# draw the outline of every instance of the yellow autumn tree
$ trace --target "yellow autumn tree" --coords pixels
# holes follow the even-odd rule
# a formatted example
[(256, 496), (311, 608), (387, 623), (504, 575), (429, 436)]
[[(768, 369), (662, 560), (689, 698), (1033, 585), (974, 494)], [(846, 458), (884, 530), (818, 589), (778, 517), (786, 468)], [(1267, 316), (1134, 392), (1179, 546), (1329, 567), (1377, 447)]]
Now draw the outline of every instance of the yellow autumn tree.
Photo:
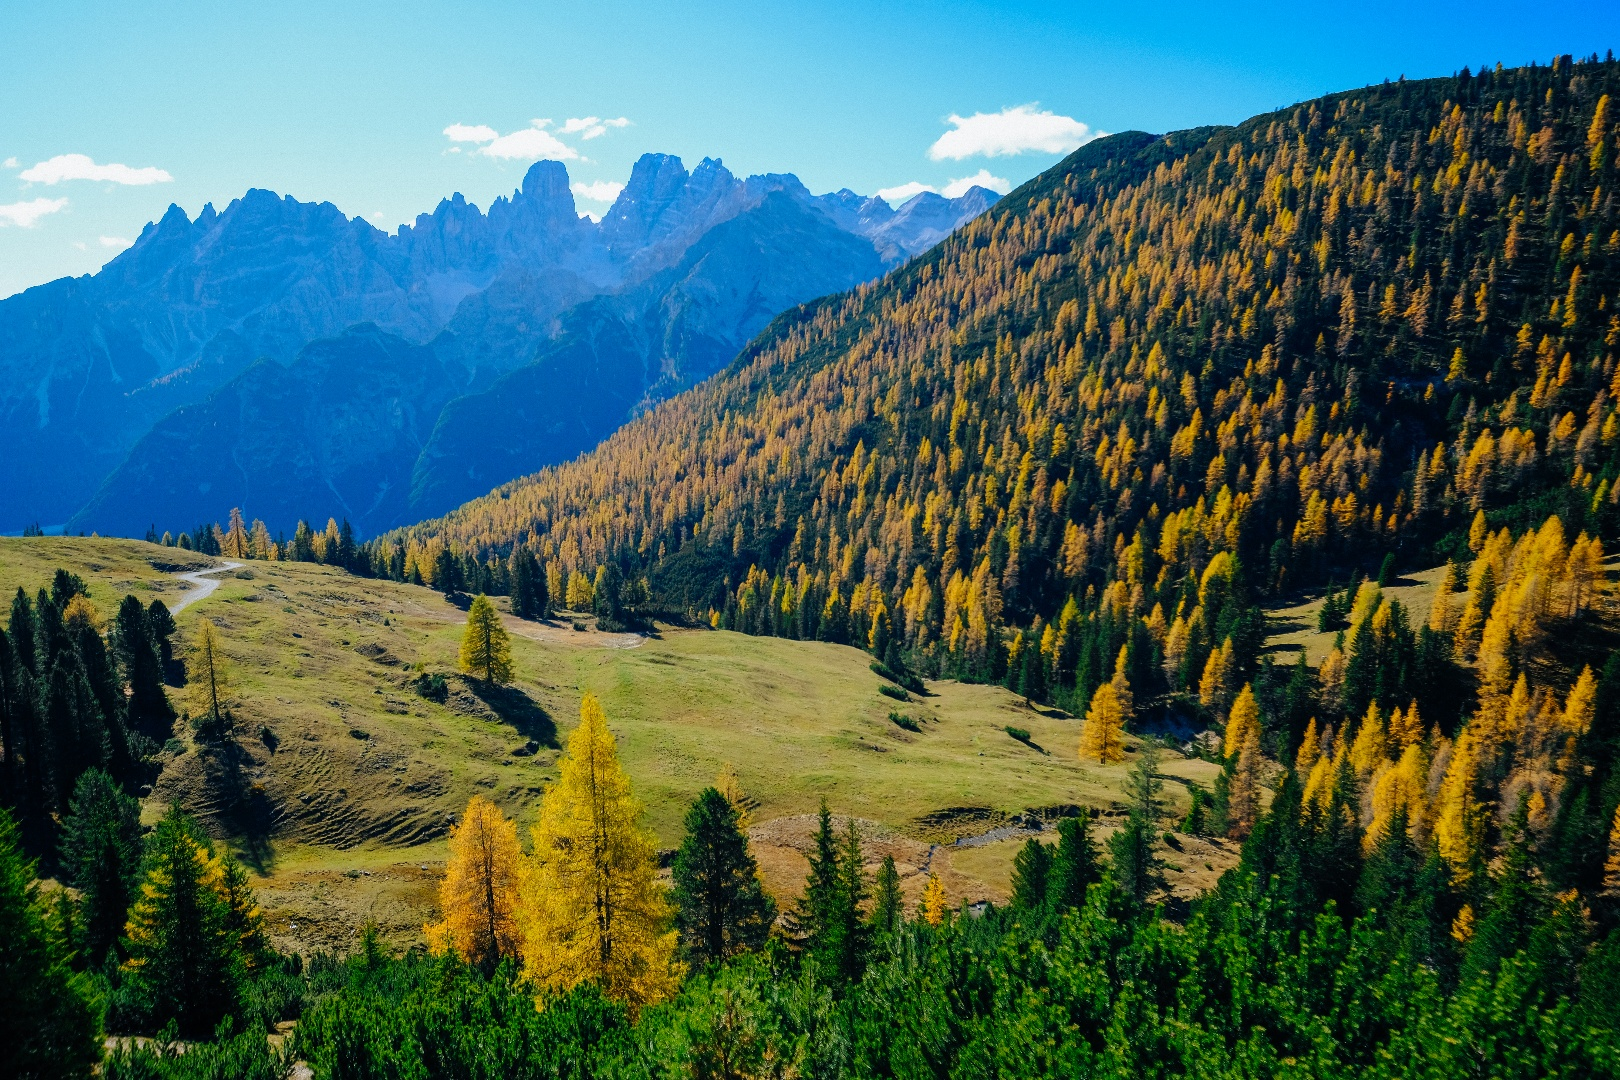
[(1250, 684), (1246, 683), (1232, 704), (1225, 731), (1225, 740), (1223, 745), (1227, 754), (1240, 752), (1251, 727), (1258, 739), (1260, 731), (1258, 702)]
[(1479, 858), (1485, 822), (1481, 807), (1476, 799), (1474, 790), (1478, 771), (1475, 744), (1471, 731), (1465, 728), (1458, 736), (1452, 748), (1450, 761), (1440, 787), (1435, 823), (1435, 836), (1440, 854), (1451, 867), (1454, 880), (1463, 885), (1470, 879)]
[(1261, 758), (1258, 723), (1242, 729), (1242, 742), (1237, 752), (1237, 763), (1230, 782), (1228, 801), (1229, 834), (1235, 837), (1248, 836), (1259, 816), (1259, 797)]
[(1617, 807), (1609, 835), (1604, 877), (1604, 887), (1608, 890), (1620, 890), (1620, 807)]
[(472, 797), (460, 823), (452, 827), (449, 839), (449, 856), (438, 894), (443, 921), (423, 927), (433, 952), (442, 953), (450, 949), (488, 973), (503, 959), (516, 956), (519, 950), (518, 905), (524, 858), (518, 843), (515, 823), (505, 817), (494, 803), (482, 796)]
[(215, 727), (221, 727), (224, 722), (223, 706), (228, 697), (229, 685), (228, 665), (221, 649), (217, 628), (210, 619), (201, 618), (193, 636), (191, 661), (188, 667), (188, 678), (199, 712), (205, 713)]
[(463, 673), (476, 675), (488, 682), (498, 684), (510, 681), (513, 676), (510, 639), (497, 610), (487, 596), (480, 594), (471, 602), (459, 653), (459, 667)]
[(568, 609), (574, 611), (587, 611), (591, 608), (594, 597), (592, 579), (580, 571), (575, 569), (569, 576), (565, 593), (565, 603)]
[(1316, 717), (1312, 717), (1307, 726), (1296, 756), (1295, 773), (1301, 777), (1309, 777), (1318, 760), (1322, 757), (1322, 753)]
[(737, 828), (746, 834), (750, 821), (750, 814), (747, 805), (747, 797), (736, 771), (730, 763), (725, 762), (716, 778), (715, 787), (731, 806), (736, 816)]
[(1121, 649), (1113, 678), (1094, 692), (1085, 719), (1080, 742), (1080, 756), (1082, 760), (1092, 760), (1104, 765), (1117, 763), (1124, 760), (1122, 733), (1128, 710), (1132, 707), (1133, 699), (1125, 672), (1127, 652)]
[(560, 778), (543, 795), (540, 820), (533, 829), (533, 872), (527, 876), (521, 908), (522, 952), (526, 974), (542, 987), (562, 992), (586, 980), (597, 983), (608, 996), (634, 1009), (666, 999), (675, 990), (680, 974), (675, 958), (677, 936), (663, 885), (658, 881), (654, 843), (638, 826), (641, 808), (620, 765), (615, 742), (596, 696), (587, 693), (581, 703), (581, 718), (560, 761)]
[(946, 907), (942, 882), (936, 873), (930, 872), (924, 890), (921, 903), (921, 911), (924, 919), (932, 926), (940, 926), (944, 919)]

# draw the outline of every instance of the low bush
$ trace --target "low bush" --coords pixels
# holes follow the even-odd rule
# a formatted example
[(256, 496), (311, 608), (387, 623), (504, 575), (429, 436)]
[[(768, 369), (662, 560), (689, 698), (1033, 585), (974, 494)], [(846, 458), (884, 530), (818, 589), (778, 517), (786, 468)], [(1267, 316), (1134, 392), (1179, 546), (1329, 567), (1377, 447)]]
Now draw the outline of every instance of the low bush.
[(899, 701), (906, 702), (911, 700), (909, 695), (905, 689), (889, 684), (885, 684), (878, 687), (879, 692), (886, 696)]
[(889, 720), (897, 726), (909, 731), (920, 733), (922, 728), (914, 718), (892, 710), (889, 714)]
[(1010, 725), (1006, 725), (1004, 729), (1009, 736), (1022, 743), (1029, 744), (1031, 739), (1031, 733), (1026, 729)]

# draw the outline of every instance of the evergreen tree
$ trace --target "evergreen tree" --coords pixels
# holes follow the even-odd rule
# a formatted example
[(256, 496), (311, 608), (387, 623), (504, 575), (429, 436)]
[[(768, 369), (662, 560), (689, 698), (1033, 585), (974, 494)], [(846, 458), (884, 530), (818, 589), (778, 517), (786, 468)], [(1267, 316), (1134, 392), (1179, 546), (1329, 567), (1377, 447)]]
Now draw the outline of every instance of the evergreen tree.
[(168, 685), (177, 687), (183, 684), (183, 679), (178, 672), (172, 639), (177, 630), (177, 626), (169, 609), (159, 600), (154, 600), (147, 608), (147, 621), (153, 644), (157, 650), (163, 673), (163, 681)]
[(520, 618), (529, 619), (543, 619), (548, 615), (545, 576), (533, 554), (525, 546), (514, 549), (509, 561), (509, 573), (511, 584), (512, 612)]
[(126, 713), (130, 728), (159, 743), (171, 737), (174, 714), (163, 687), (163, 664), (150, 624), (149, 613), (132, 594), (121, 602), (116, 619), (113, 638), (127, 698)]
[(8, 811), (0, 807), (0, 1075), (25, 1080), (67, 1080), (88, 1076), (101, 1057), (96, 1018), (84, 986), (71, 972), (65, 950), (48, 925), (35, 881), (35, 867), (21, 853), (17, 829)]
[(1048, 846), (1032, 837), (1027, 839), (1014, 858), (1013, 867), (1011, 903), (1016, 910), (1038, 916), (1045, 913), (1047, 903), (1053, 864), (1053, 854)]
[(433, 563), (433, 587), (448, 596), (452, 596), (461, 590), (463, 583), (462, 564), (448, 547), (440, 547)]
[(1089, 886), (1103, 878), (1097, 850), (1090, 836), (1090, 818), (1083, 813), (1080, 817), (1064, 818), (1058, 825), (1059, 839), (1052, 859), (1047, 894), (1047, 906), (1055, 914), (1083, 906)]
[(95, 969), (120, 942), (139, 876), (142, 850), (139, 802), (123, 793), (107, 772), (92, 768), (78, 778), (67, 815), (62, 823), (61, 862), (64, 878), (79, 890), (78, 916), (80, 957), (84, 963)]
[(1151, 890), (1159, 884), (1158, 862), (1155, 849), (1157, 822), (1161, 808), (1159, 796), (1163, 784), (1157, 775), (1159, 756), (1157, 744), (1145, 740), (1129, 774), (1127, 785), (1130, 808), (1125, 825), (1108, 840), (1114, 877), (1124, 892), (1139, 905), (1144, 903)]
[(459, 653), (459, 666), (462, 673), (475, 674), (487, 682), (497, 684), (509, 682), (513, 676), (510, 639), (497, 610), (485, 594), (478, 594), (470, 606)]
[(197, 825), (175, 805), (148, 839), (140, 893), (129, 914), (126, 936), (127, 960), (122, 971), (133, 1021), (146, 1031), (155, 1031), (173, 1020), (183, 1038), (207, 1038), (222, 1018), (234, 1010), (246, 965), (230, 927), (231, 909), (219, 892), (223, 869)]
[(902, 914), (902, 897), (898, 872), (892, 855), (885, 854), (874, 881), (873, 906), (870, 921), (871, 928), (877, 935), (894, 933), (899, 926)]
[(676, 910), (676, 923), (691, 966), (699, 968), (762, 945), (775, 915), (774, 904), (763, 889), (754, 860), (730, 802), (712, 786), (699, 794), (685, 817), (686, 836), (674, 859), (672, 899)]
[(859, 837), (854, 821), (850, 818), (842, 843), (834, 831), (830, 812), (824, 800), (821, 806), (805, 890), (796, 917), (807, 952), (829, 976), (850, 982), (859, 978), (865, 945), (859, 910), (865, 892), (861, 873)]

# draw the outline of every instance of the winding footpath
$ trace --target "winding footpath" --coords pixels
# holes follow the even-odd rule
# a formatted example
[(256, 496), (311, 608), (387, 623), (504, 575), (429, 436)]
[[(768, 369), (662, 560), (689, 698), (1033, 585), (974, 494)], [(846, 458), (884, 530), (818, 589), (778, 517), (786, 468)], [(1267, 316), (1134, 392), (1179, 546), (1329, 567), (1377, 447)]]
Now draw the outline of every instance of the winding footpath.
[(227, 561), (219, 566), (201, 570), (175, 574), (176, 578), (191, 585), (191, 589), (180, 597), (169, 609), (172, 614), (177, 614), (190, 605), (207, 597), (219, 587), (221, 582), (209, 576), (227, 572), (239, 568), (242, 564), (238, 562)]

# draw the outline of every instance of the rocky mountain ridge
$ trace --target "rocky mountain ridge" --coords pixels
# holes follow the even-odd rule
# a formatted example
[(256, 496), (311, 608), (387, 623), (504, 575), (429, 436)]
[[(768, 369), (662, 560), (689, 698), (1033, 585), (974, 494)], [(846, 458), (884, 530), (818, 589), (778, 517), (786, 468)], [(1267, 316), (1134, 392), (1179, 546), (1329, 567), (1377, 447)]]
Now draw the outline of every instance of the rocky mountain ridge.
[[(706, 159), (690, 171), (673, 155), (647, 154), (600, 223), (579, 215), (561, 162), (537, 162), (510, 198), (497, 198), (484, 212), (457, 194), (390, 235), (328, 203), (306, 203), (255, 188), (217, 212), (210, 204), (192, 220), (177, 206), (145, 228), (134, 245), (94, 275), (52, 282), (0, 301), (0, 456), (14, 465), (0, 479), (0, 532), (37, 521), (113, 531), (144, 530), (150, 509), (139, 522), (105, 514), (108, 493), (97, 494), (132, 453), (150, 455), (158, 424), (182, 407), (200, 408), (262, 358), (287, 366), (308, 346), (364, 324), (413, 346), (431, 346), (444, 375), (446, 400), (487, 391), (500, 377), (525, 366), (563, 329), (563, 314), (590, 300), (614, 298), (601, 309), (617, 319), (634, 310), (643, 335), (671, 343), (641, 357), (657, 369), (642, 386), (611, 389), (635, 402), (690, 384), (712, 372), (782, 309), (873, 277), (937, 241), (941, 202), (945, 220), (967, 220), (995, 200), (979, 188), (953, 201), (929, 196), (927, 214), (842, 191), (815, 197), (790, 173), (737, 178), (717, 160)], [(747, 217), (732, 242), (771, 246), (771, 222), (796, 231), (793, 245), (777, 245), (773, 261), (710, 255), (708, 269), (692, 279), (689, 252), (716, 229)], [(211, 488), (164, 506), (181, 518), (218, 515), (222, 494)], [(173, 468), (177, 492), (192, 484), (192, 462), (133, 460), (133, 469)], [(792, 221), (765, 206), (775, 195), (800, 211)], [(681, 341), (708, 342), (697, 357), (681, 356)], [(345, 506), (322, 504), (304, 513), (343, 513)], [(330, 485), (321, 484), (308, 502), (321, 502)], [(534, 468), (561, 458), (544, 452)]]

